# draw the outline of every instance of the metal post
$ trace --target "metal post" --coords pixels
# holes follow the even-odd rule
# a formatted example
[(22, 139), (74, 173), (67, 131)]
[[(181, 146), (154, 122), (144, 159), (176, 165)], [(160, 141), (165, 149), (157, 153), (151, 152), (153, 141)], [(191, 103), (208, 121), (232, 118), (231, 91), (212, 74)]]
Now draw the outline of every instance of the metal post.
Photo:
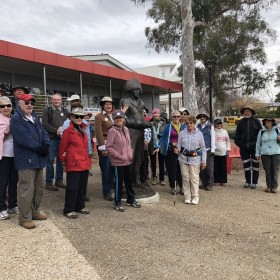
[(212, 61), (208, 61), (204, 63), (205, 67), (208, 69), (209, 87), (209, 114), (210, 122), (213, 123), (213, 96), (212, 79), (212, 69), (215, 65), (216, 63)]
[(81, 104), (82, 103), (83, 97), (83, 83), (82, 76), (82, 72), (80, 72), (80, 93), (81, 97), (80, 95)]
[(112, 80), (113, 79), (109, 78), (109, 92), (110, 90), (109, 94), (110, 92), (110, 97), (112, 97)]
[(43, 94), (46, 95), (47, 94), (46, 89), (46, 65), (43, 65)]
[(172, 106), (171, 102), (172, 104), (171, 93), (170, 89), (168, 89), (168, 93), (169, 105), (169, 117), (170, 117), (172, 112), (171, 111)]

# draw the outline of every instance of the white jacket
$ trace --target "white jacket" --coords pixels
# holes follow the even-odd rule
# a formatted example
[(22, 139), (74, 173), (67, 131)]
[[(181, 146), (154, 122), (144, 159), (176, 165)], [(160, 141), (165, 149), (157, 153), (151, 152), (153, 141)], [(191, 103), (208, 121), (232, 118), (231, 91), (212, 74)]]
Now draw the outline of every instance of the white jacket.
[(228, 133), (225, 129), (218, 129), (216, 128), (214, 129), (215, 133), (215, 145), (216, 143), (215, 155), (220, 156), (225, 156), (227, 151), (230, 151), (231, 147), (230, 143), (230, 139)]

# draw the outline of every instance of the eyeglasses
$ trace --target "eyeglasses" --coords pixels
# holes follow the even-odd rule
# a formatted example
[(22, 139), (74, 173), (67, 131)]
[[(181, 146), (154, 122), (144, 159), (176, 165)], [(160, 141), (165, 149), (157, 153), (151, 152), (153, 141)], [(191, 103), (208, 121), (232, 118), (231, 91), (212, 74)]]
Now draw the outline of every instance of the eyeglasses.
[(187, 113), (179, 113), (182, 115), (187, 115)]
[(33, 101), (24, 101), (25, 105), (30, 105), (34, 106), (35, 102)]
[(188, 125), (192, 125), (194, 123), (192, 122), (187, 122), (184, 124)]
[(84, 119), (84, 116), (82, 115), (75, 115), (74, 118), (77, 119)]
[(173, 116), (173, 118), (180, 118), (180, 116)]
[(2, 109), (6, 107), (9, 108), (13, 107), (12, 106), (11, 104), (3, 104), (5, 105), (0, 105), (0, 109), (1, 107)]

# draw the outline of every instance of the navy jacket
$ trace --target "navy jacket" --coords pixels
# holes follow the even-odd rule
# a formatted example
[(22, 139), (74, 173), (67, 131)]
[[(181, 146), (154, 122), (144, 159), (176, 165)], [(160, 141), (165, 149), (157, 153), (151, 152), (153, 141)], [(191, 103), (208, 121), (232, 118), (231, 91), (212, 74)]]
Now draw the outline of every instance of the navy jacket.
[(14, 150), (14, 157), (15, 165), (16, 169), (28, 169), (45, 168), (47, 161), (47, 156), (45, 157), (40, 156), (37, 152), (43, 143), (49, 145), (49, 137), (47, 132), (42, 125), (38, 117), (35, 113), (31, 113), (34, 120), (34, 123), (27, 119), (21, 109), (17, 107), (13, 116), (10, 123), (11, 131), (13, 136)]

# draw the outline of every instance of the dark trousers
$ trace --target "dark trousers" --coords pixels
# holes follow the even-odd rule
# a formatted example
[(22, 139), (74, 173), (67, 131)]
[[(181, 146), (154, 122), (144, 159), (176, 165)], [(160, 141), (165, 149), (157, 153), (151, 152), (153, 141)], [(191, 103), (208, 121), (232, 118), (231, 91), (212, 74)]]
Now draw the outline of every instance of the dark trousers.
[(17, 193), (18, 173), (16, 169), (15, 170), (14, 162), (14, 158), (12, 157), (3, 157), (0, 161), (0, 211), (2, 211), (7, 210), (7, 206), (5, 202), (6, 198), (6, 194), (7, 188), (8, 186), (8, 208), (13, 208), (17, 206)]
[(58, 139), (50, 139), (50, 142), (49, 153), (46, 168), (46, 183), (51, 184), (52, 184), (54, 177), (54, 160), (56, 157), (56, 168), (55, 181), (58, 182), (62, 182), (63, 180), (63, 168), (62, 164), (57, 155), (58, 155), (59, 146), (60, 144), (60, 140)]
[(266, 175), (266, 182), (267, 188), (273, 189), (277, 189), (278, 185), (278, 173), (279, 165), (280, 155), (261, 155), (262, 162)]
[(147, 181), (148, 176), (149, 172), (148, 164), (149, 162), (148, 151), (149, 150), (145, 149), (144, 150), (143, 160), (142, 163), (140, 167), (140, 180), (142, 183)]
[[(245, 175), (246, 183), (251, 184), (256, 184), (258, 183), (259, 173), (259, 161), (256, 159), (255, 154), (255, 149), (251, 149), (249, 150), (245, 148), (241, 148), (240, 150), (240, 154), (243, 162), (243, 166)], [(253, 169), (253, 173), (252, 171)]]
[(164, 156), (159, 152), (151, 155), (150, 156), (151, 163), (152, 175), (153, 177), (157, 177), (156, 175), (157, 159), (158, 157), (159, 171), (159, 179), (160, 181), (164, 181)]
[(105, 197), (111, 194), (111, 190), (113, 186), (113, 170), (108, 155), (104, 156), (103, 156), (101, 151), (98, 150), (99, 161), (99, 165), (101, 170), (102, 176), (103, 195)]
[(225, 156), (214, 156), (214, 182), (217, 183), (227, 183), (227, 157)]
[(65, 198), (65, 202), (63, 214), (67, 214), (74, 211), (78, 211), (84, 208), (85, 208), (85, 202), (86, 192), (88, 181), (88, 176), (89, 170), (84, 170), (86, 171), (77, 171), (67, 172), (66, 178), (67, 180), (67, 184)]
[(167, 155), (164, 157), (165, 163), (165, 165), (167, 170), (169, 182), (170, 187), (173, 188), (175, 187), (175, 180), (177, 184), (178, 187), (178, 184), (181, 189), (182, 187), (182, 177), (179, 163), (178, 159), (178, 155), (176, 155), (173, 151), (169, 151), (168, 149)]
[(208, 186), (212, 187), (214, 183), (214, 156), (215, 155), (211, 154), (211, 149), (207, 150), (207, 160), (206, 165), (207, 163), (206, 169), (201, 169), (200, 172), (200, 178), (202, 185), (204, 188)]
[(114, 201), (116, 205), (120, 205), (123, 192), (123, 183), (124, 183), (127, 195), (127, 202), (130, 203), (134, 202), (135, 198), (135, 194), (133, 189), (132, 186), (132, 167), (133, 166), (130, 165), (126, 166), (116, 166), (114, 167), (115, 173), (115, 196)]

